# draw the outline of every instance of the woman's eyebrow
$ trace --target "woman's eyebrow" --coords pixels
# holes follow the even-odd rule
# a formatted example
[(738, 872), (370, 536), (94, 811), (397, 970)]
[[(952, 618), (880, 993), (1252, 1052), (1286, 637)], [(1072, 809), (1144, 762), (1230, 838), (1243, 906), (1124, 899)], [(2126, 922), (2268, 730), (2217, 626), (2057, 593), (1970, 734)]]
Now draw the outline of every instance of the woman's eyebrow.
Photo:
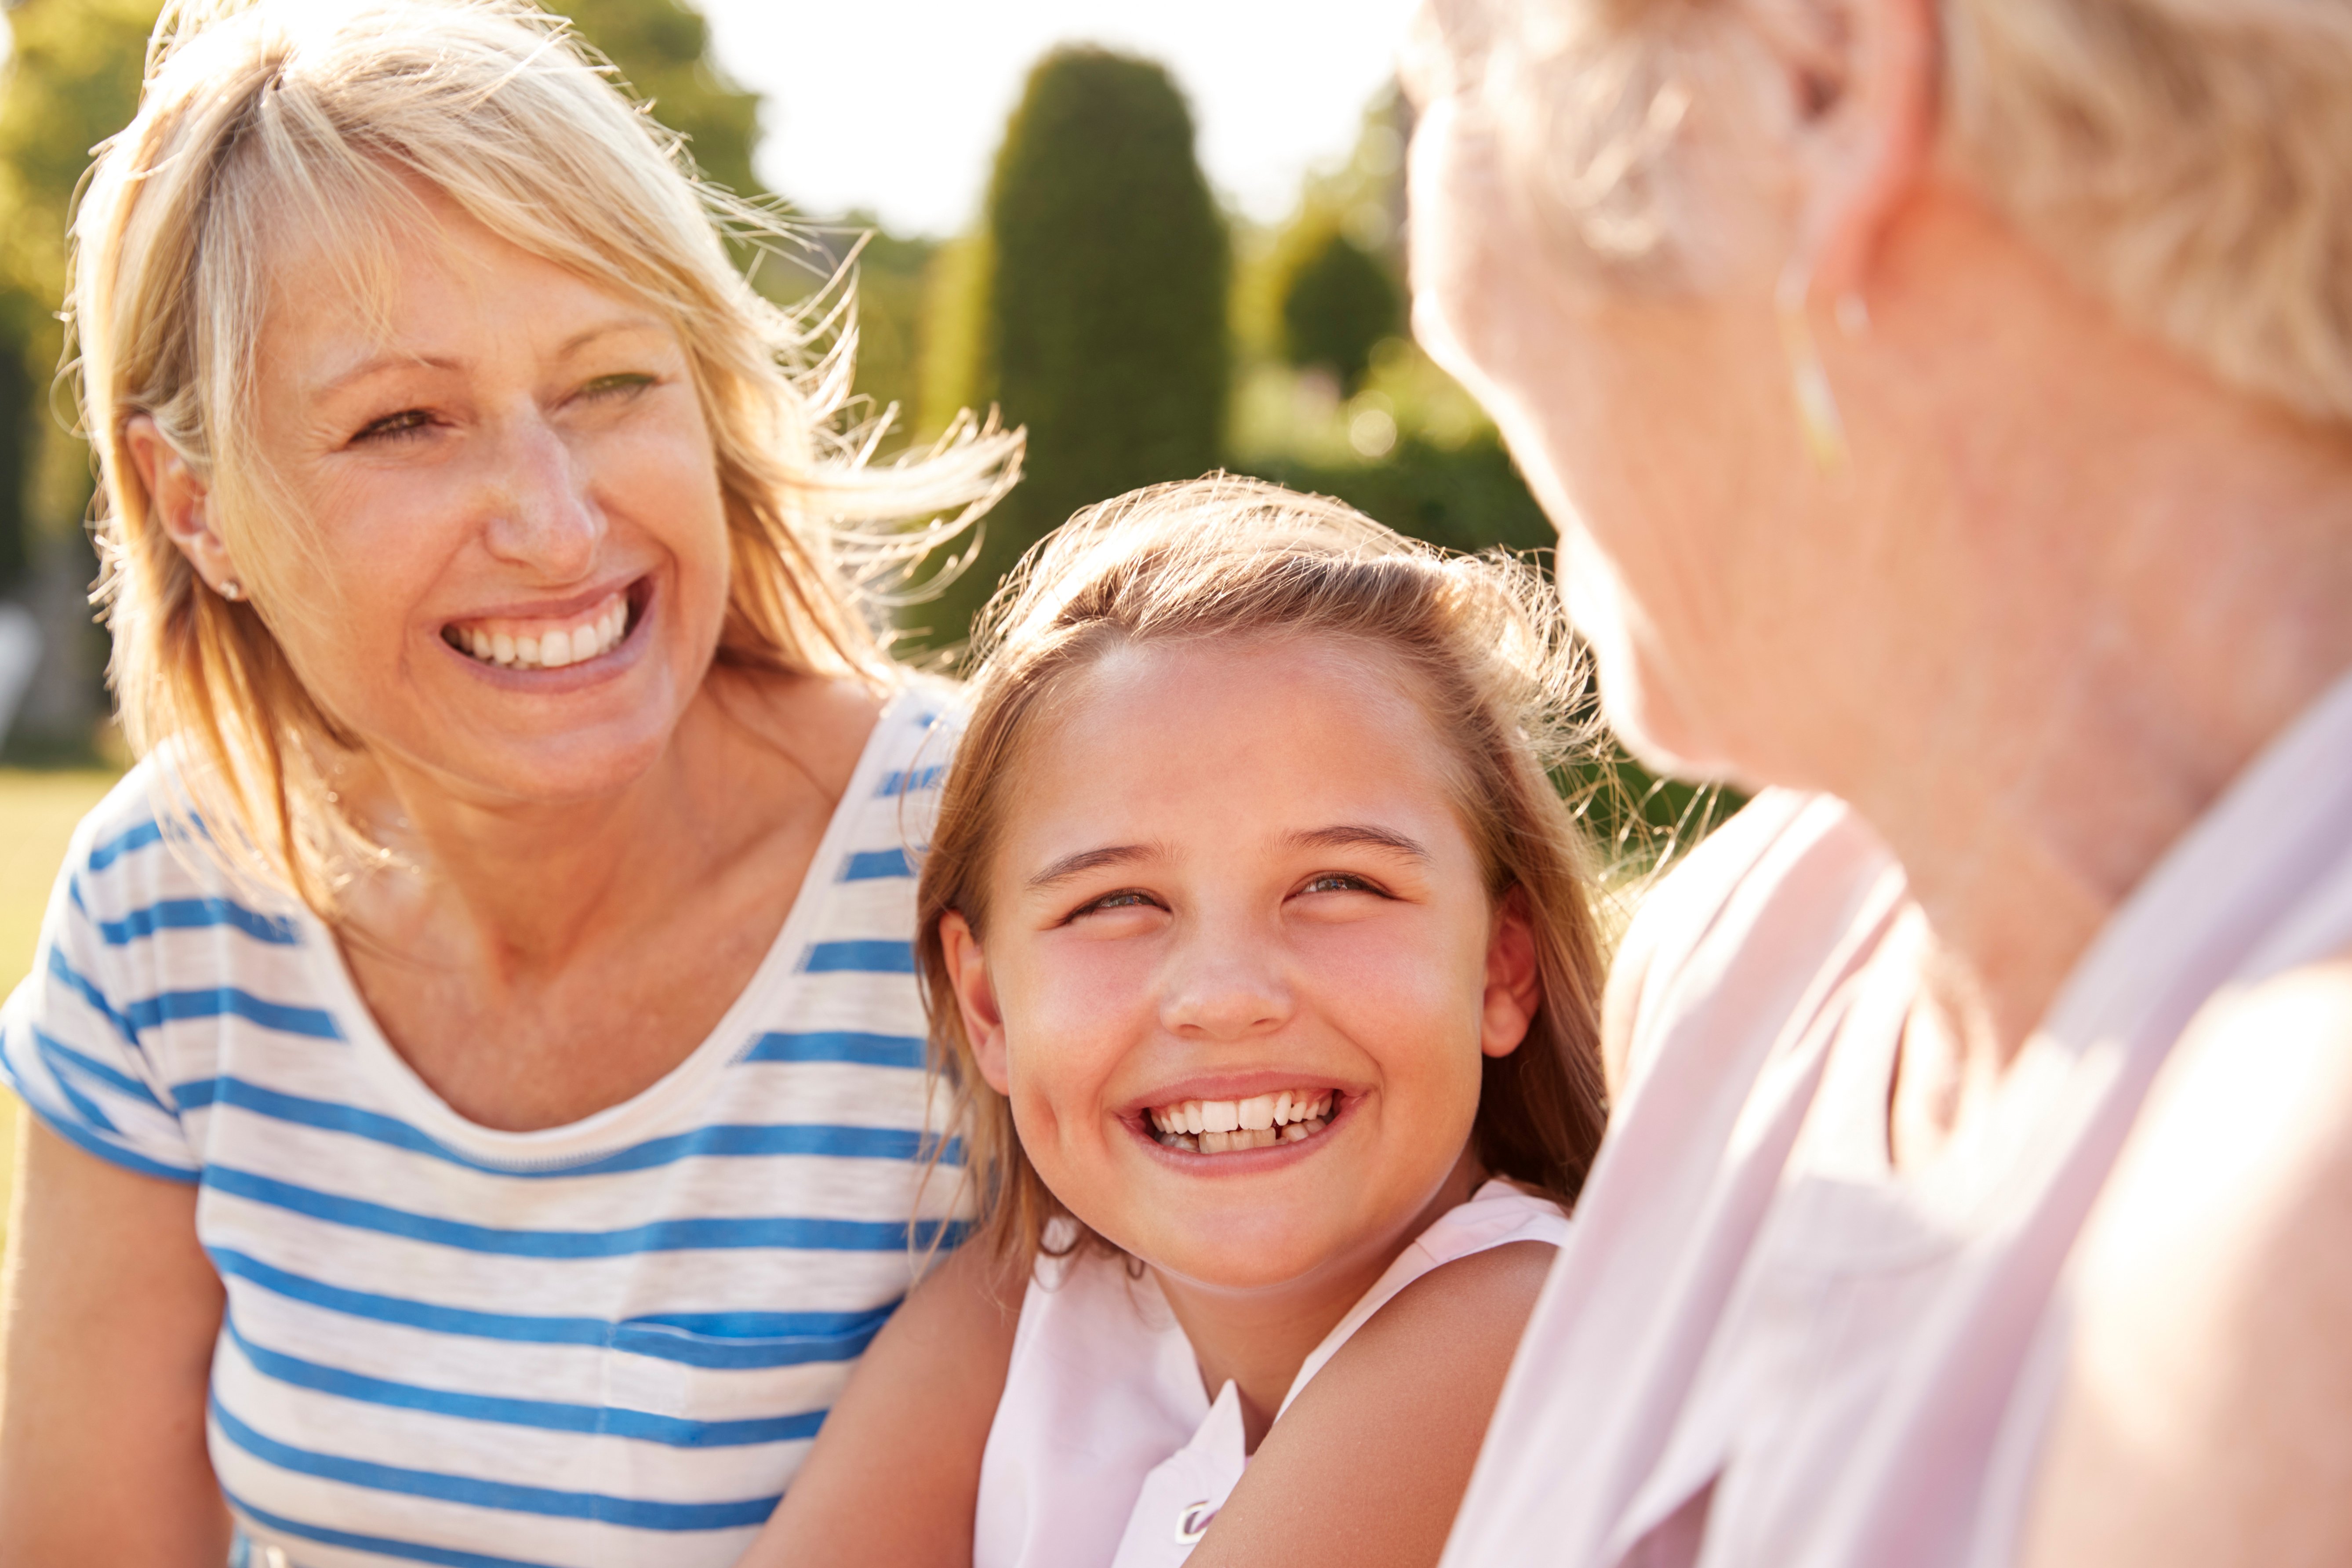
[(1314, 848), (1367, 847), (1385, 850), (1424, 862), (1432, 858), (1428, 850), (1416, 840), (1390, 829), (1370, 825), (1346, 824), (1292, 833), (1286, 841), (1295, 847)]
[(1142, 843), (1098, 847), (1078, 852), (1056, 859), (1026, 880), (1026, 888), (1033, 890), (1041, 889), (1089, 871), (1105, 867), (1161, 858), (1165, 853), (1160, 847)]

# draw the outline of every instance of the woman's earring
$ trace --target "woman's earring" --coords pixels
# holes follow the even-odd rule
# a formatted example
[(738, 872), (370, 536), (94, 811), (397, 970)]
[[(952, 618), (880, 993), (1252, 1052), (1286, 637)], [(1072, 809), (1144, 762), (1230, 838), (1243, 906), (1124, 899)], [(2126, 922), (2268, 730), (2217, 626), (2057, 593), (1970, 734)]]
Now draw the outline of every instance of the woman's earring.
[(230, 602), (236, 602), (244, 599), (246, 595), (240, 582), (234, 578), (226, 578), (218, 584), (216, 590), (220, 597)]
[[(1811, 331), (1807, 308), (1811, 289), (1811, 270), (1793, 261), (1783, 273), (1776, 295), (1776, 304), (1796, 409), (1810, 455), (1819, 471), (1827, 474), (1844, 467), (1847, 447), (1839, 408)], [(1846, 301), (1842, 300), (1839, 310), (1842, 326), (1847, 323)], [(1857, 308), (1860, 298), (1848, 296)]]

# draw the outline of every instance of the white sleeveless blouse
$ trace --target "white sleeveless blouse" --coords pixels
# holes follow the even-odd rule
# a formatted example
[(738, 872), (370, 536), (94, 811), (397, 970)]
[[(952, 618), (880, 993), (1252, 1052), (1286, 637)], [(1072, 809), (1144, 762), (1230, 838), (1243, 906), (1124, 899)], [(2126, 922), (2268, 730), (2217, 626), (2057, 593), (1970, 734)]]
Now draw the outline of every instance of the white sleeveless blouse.
[[(1024, 1298), (1004, 1391), (984, 1452), (975, 1529), (973, 1568), (1173, 1568), (1183, 1562), (1241, 1476), (1247, 1462), (1237, 1390), (1229, 1382), (1212, 1403), (1191, 1347), (1150, 1276), (1130, 1279), (1122, 1259), (1091, 1254), (1069, 1259), (1042, 1259)], [(1569, 1221), (1558, 1205), (1495, 1180), (1434, 1222), (1395, 1261), (1301, 1365), (1276, 1419), (1355, 1331), (1394, 1296), (1427, 1272), (1456, 1259), (1516, 1241), (1561, 1244)]]
[(1983, 1115), (1923, 1169), (1895, 1173), (1887, 1160), (1886, 1110), (1902, 1023), (1919, 987), (1925, 931), (1898, 865), (1850, 809), (1833, 798), (1763, 795), (1653, 894), (1626, 945), (1650, 952), (1635, 999), (1631, 1082), (1513, 1369), (1444, 1559), (1445, 1567), (1699, 1568), (1988, 1568), (2011, 1561), (2069, 1343), (2065, 1272), (2075, 1240), (2174, 1042), (2214, 995), (2312, 963), (2352, 945), (2352, 677), (2348, 677), (2262, 754), (2147, 877), (2085, 952)]

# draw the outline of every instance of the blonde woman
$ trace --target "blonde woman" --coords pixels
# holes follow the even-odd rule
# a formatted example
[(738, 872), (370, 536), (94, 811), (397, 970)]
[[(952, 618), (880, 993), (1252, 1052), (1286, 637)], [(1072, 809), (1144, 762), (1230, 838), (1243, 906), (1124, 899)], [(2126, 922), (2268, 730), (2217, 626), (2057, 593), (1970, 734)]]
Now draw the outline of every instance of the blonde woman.
[(1492, 407), (1562, 532), (1565, 593), (1598, 652), (1608, 712), (1653, 762), (1764, 792), (1657, 889), (1623, 944), (1606, 1011), (1623, 1090), (1571, 1237), (1537, 1309), (1447, 1552), (1453, 1565), (2325, 1564), (2352, 1557), (2352, 11), (2317, 0), (1805, 0), (1698, 5), (1570, 0), (1433, 0), (1414, 65), (1423, 117), (1412, 163), (1418, 327)]
[(143, 761), (81, 829), (51, 903), (37, 968), (4, 1014), (6, 1072), (34, 1113), (14, 1231), (0, 1479), (0, 1557), (15, 1563), (219, 1565), (236, 1526), (293, 1563), (729, 1563), (772, 1510), (850, 1366), (903, 1293), (947, 1199), (924, 1193), (929, 1132), (903, 826), (942, 762), (929, 697), (883, 658), (848, 586), (886, 519), (957, 517), (1006, 483), (1017, 447), (971, 429), (922, 464), (874, 471), (822, 433), (842, 380), (730, 267), (714, 211), (662, 135), (549, 19), (513, 1), (268, 4), (166, 10), (138, 119), (103, 152), (77, 218), (74, 311), (84, 416), (103, 465), (107, 597), (123, 719)]

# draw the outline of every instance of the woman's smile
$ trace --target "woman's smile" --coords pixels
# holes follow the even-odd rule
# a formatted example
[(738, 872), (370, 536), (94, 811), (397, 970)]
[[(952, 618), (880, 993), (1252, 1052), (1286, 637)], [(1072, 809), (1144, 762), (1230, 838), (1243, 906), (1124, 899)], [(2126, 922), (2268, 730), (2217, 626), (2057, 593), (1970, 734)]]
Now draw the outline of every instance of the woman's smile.
[[(450, 619), (440, 627), (440, 641), (478, 670), (523, 679), (500, 682), (511, 689), (541, 692), (575, 689), (617, 674), (631, 662), (648, 639), (638, 635), (653, 617), (656, 595), (654, 576), (647, 574), (612, 587), (572, 596), (566, 600), (506, 606), (494, 611)], [(574, 675), (574, 679), (551, 680), (559, 674)]]

